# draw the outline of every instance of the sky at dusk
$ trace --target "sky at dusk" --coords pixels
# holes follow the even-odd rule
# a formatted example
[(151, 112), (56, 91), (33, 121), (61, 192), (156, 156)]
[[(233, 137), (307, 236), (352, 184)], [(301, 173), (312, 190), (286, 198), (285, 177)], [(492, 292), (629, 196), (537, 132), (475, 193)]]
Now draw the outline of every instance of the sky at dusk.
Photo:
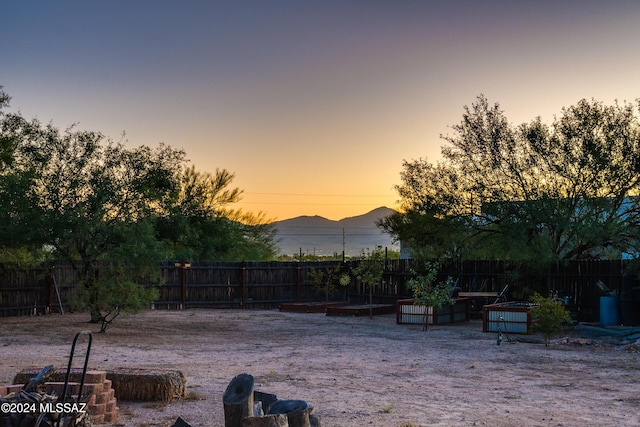
[(439, 137), (461, 120), (464, 105), (471, 105), (480, 94), (501, 105), (511, 123), (518, 124), (539, 116), (548, 123), (565, 108), (584, 98), (610, 103), (640, 99), (640, 1), (349, 1), (267, 1), (65, 0), (50, 2), (0, 0), (0, 84), (12, 98), (10, 110), (64, 129), (76, 122), (78, 129), (99, 131), (118, 142), (124, 133), (128, 146), (167, 144), (184, 150), (198, 170), (227, 169), (235, 174), (234, 185), (245, 191), (238, 207), (276, 219), (315, 214), (335, 220), (364, 213), (380, 206), (396, 207), (402, 162), (423, 157), (436, 162), (444, 141)]

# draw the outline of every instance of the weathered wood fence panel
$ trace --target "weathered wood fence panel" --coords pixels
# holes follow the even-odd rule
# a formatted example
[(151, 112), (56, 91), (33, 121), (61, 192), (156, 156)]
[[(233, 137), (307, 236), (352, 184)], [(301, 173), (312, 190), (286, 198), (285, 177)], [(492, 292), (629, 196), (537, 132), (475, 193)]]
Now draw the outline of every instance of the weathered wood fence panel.
[[(500, 292), (508, 285), (507, 296), (509, 300), (524, 300), (534, 291), (544, 295), (556, 295), (562, 298), (568, 297), (569, 307), (577, 316), (577, 321), (588, 322), (598, 322), (600, 313), (600, 296), (605, 295), (597, 283), (602, 283), (611, 291), (620, 295), (621, 314), (632, 313), (627, 318), (627, 324), (640, 325), (640, 287), (636, 277), (623, 275), (630, 261), (626, 260), (587, 260), (558, 262), (540, 271), (534, 264), (520, 263), (512, 263), (494, 260), (448, 260), (440, 264), (438, 280), (444, 280), (451, 275), (460, 291), (477, 291)], [(412, 296), (406, 285), (413, 264), (416, 260), (389, 260), (382, 285), (374, 294), (374, 303), (387, 303)], [(350, 300), (361, 304), (368, 303), (368, 291), (362, 285), (355, 283), (350, 287)], [(480, 304), (495, 302), (488, 299), (476, 302)]]
[(277, 308), (281, 303), (288, 302), (311, 301), (320, 297), (320, 292), (312, 287), (310, 280), (310, 270), (327, 269), (336, 266), (339, 262), (231, 262), (202, 265), (192, 265), (186, 268), (174, 265), (162, 266), (161, 275), (163, 284), (159, 287), (160, 299), (153, 304), (153, 309), (167, 308), (171, 309), (205, 307), (226, 308)]
[(0, 307), (6, 311), (6, 315), (26, 315), (33, 314), (38, 308), (46, 305), (49, 299), (48, 292), (48, 288), (45, 283), (46, 269), (32, 269), (25, 271), (7, 271), (2, 273), (2, 282), (0, 286)]
[[(201, 265), (163, 264), (160, 268), (160, 284), (148, 282), (147, 286), (158, 286), (160, 297), (151, 307), (157, 309), (204, 308), (276, 308), (282, 303), (293, 302), (323, 301), (326, 297), (325, 293), (312, 287), (311, 271), (333, 268), (341, 264), (338, 260), (321, 262), (224, 262)], [(640, 291), (633, 294), (628, 289), (639, 289), (633, 277), (631, 286), (623, 275), (627, 261), (601, 261), (593, 260), (556, 263), (542, 271), (526, 264), (516, 264), (499, 261), (446, 261), (440, 264), (439, 281), (451, 275), (460, 290), (499, 292), (508, 284), (508, 300), (521, 300), (533, 291), (546, 295), (553, 293), (568, 300), (577, 312), (579, 321), (596, 322), (599, 318), (599, 298), (603, 293), (599, 283), (625, 297), (630, 308), (640, 311)], [(79, 279), (71, 266), (59, 266), (54, 269), (38, 268), (21, 271), (0, 271), (0, 316), (28, 315), (38, 313), (68, 311)], [(387, 260), (383, 281), (374, 291), (374, 303), (394, 303), (399, 299), (413, 297), (406, 286), (413, 260)], [(330, 295), (331, 300), (349, 299), (354, 304), (368, 303), (369, 291), (354, 279), (346, 291), (340, 290)], [(347, 261), (346, 269), (355, 267), (359, 261)]]
[[(75, 287), (77, 286), (78, 280), (74, 271), (69, 266), (54, 270), (42, 267), (25, 270), (0, 272), (0, 316), (15, 316), (41, 314), (52, 312), (59, 312), (69, 309)], [(55, 279), (51, 272), (55, 270)]]

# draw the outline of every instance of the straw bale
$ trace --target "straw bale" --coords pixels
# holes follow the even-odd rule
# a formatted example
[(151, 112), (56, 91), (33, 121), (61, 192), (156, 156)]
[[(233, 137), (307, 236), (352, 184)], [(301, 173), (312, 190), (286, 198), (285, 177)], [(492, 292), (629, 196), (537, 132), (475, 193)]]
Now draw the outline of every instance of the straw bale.
[(180, 371), (172, 371), (166, 372), (141, 369), (120, 369), (119, 371), (107, 371), (107, 379), (112, 380), (112, 387), (116, 393), (116, 398), (121, 401), (157, 401), (168, 402), (186, 397), (186, 379)]
[[(120, 401), (157, 401), (168, 402), (186, 397), (186, 379), (180, 371), (158, 371), (146, 369), (131, 369), (123, 368), (116, 371), (107, 371), (106, 380), (111, 381), (111, 386), (115, 391), (116, 398)], [(14, 384), (26, 384), (33, 377), (39, 373), (40, 369), (34, 368), (29, 368), (21, 371), (15, 376)], [(47, 381), (65, 381), (66, 375), (66, 370), (55, 370)], [(72, 369), (69, 381), (79, 381), (81, 376), (81, 370)]]

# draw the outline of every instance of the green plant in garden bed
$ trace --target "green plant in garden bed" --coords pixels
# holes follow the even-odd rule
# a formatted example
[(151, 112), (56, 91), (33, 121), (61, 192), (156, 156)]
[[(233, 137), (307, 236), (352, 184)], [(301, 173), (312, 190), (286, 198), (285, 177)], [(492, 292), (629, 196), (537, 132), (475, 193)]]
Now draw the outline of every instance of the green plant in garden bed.
[(312, 268), (309, 272), (309, 282), (312, 284), (313, 288), (325, 292), (325, 299), (328, 303), (330, 294), (340, 288), (346, 288), (350, 283), (350, 277), (347, 273), (343, 271), (343, 265), (338, 265), (334, 267), (330, 267), (324, 270)]
[(354, 268), (352, 272), (355, 278), (364, 284), (369, 290), (369, 318), (372, 318), (373, 294), (373, 289), (380, 285), (383, 277), (385, 260), (383, 251), (380, 248), (375, 249), (369, 254), (361, 259), (357, 266)]
[(449, 276), (445, 282), (436, 282), (436, 278), (438, 270), (437, 265), (431, 262), (425, 262), (420, 271), (411, 270), (413, 277), (407, 282), (407, 286), (412, 290), (414, 298), (414, 304), (425, 307), (425, 320), (423, 329), (426, 331), (428, 327), (428, 308), (432, 306), (434, 313), (445, 305), (453, 304), (455, 301), (451, 296), (454, 285), (453, 279)]

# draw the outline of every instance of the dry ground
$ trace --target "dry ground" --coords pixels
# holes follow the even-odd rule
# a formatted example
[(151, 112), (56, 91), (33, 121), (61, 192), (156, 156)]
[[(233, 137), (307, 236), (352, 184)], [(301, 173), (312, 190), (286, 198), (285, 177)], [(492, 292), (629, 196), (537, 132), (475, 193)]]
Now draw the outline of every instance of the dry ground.
[[(104, 370), (139, 367), (182, 371), (187, 379), (188, 399), (167, 404), (118, 402), (121, 412), (118, 426), (170, 426), (179, 415), (193, 426), (224, 426), (222, 395), (230, 379), (243, 371), (256, 377), (256, 389), (276, 394), (281, 398), (308, 400), (324, 427), (341, 426), (640, 426), (640, 355), (636, 344), (621, 345), (598, 340), (579, 339), (575, 334), (555, 341), (548, 348), (537, 342), (504, 342), (498, 347), (494, 333), (483, 333), (479, 319), (463, 324), (433, 327), (425, 333), (419, 325), (397, 325), (393, 315), (360, 318), (263, 311), (217, 310), (188, 310), (184, 311), (151, 311), (118, 319), (106, 334), (94, 333), (89, 368)], [(32, 317), (0, 318), (0, 383), (10, 383), (17, 372), (28, 367), (42, 367), (49, 364), (65, 368), (76, 331), (97, 329), (87, 323), (87, 313)], [(76, 355), (74, 366), (81, 366), (83, 358)]]

